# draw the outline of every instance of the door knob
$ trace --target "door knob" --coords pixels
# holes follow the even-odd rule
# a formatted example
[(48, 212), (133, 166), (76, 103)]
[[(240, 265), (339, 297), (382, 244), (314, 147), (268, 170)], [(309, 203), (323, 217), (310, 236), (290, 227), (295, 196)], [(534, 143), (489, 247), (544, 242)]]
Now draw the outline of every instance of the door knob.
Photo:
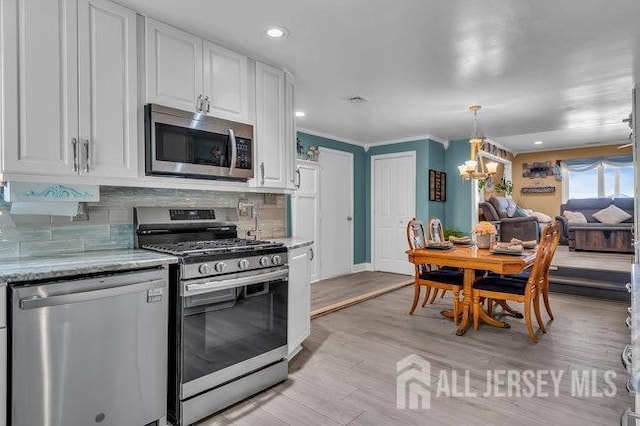
[(353, 217), (352, 219), (352, 216), (348, 216), (347, 219), (347, 221), (352, 221)]

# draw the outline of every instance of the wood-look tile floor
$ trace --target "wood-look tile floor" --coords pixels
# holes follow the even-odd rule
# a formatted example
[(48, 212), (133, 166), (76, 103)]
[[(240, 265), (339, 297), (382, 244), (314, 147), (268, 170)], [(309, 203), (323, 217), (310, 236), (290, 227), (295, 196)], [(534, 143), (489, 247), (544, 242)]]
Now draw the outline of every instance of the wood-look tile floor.
[[(556, 319), (548, 324), (548, 334), (539, 335), (539, 344), (530, 344), (522, 319), (508, 318), (512, 329), (497, 329), (484, 325), (477, 331), (471, 329), (462, 337), (456, 336), (453, 323), (440, 317), (439, 311), (447, 307), (448, 299), (441, 299), (433, 305), (417, 309), (413, 316), (407, 315), (413, 288), (407, 287), (312, 321), (312, 332), (301, 353), (290, 363), (290, 375), (287, 381), (230, 408), (199, 424), (205, 426), (232, 424), (243, 425), (510, 425), (616, 425), (624, 408), (632, 405), (632, 399), (625, 389), (627, 375), (620, 362), (621, 349), (630, 342), (630, 333), (624, 324), (626, 306), (621, 303), (553, 293), (551, 299)], [(470, 370), (471, 388), (481, 395), (486, 386), (486, 371), (503, 369), (565, 371), (558, 397), (431, 397), (431, 408), (427, 410), (396, 410), (396, 362), (411, 354), (417, 354), (430, 361), (433, 384), (442, 370), (457, 369), (461, 377), (465, 368)], [(597, 370), (599, 391), (606, 387), (601, 377), (605, 370), (612, 370), (616, 375), (614, 381), (617, 393), (615, 397), (571, 397), (570, 371), (583, 369)], [(553, 389), (550, 385), (541, 388), (548, 391)]]

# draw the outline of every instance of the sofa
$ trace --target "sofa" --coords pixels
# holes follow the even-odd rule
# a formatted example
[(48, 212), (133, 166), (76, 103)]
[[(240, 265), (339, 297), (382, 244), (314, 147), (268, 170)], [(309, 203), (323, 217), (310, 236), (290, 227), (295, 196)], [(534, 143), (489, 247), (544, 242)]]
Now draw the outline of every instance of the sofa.
[[(584, 250), (633, 253), (632, 243), (634, 219), (634, 198), (604, 198), (571, 199), (560, 206), (560, 215), (556, 217), (560, 225), (561, 236), (560, 243), (568, 245), (570, 250)], [(593, 215), (599, 211), (615, 204), (615, 206), (628, 213), (631, 217), (623, 222), (615, 224), (607, 224), (599, 222)], [(565, 211), (578, 212), (583, 214), (588, 223), (570, 223), (565, 216)]]
[(479, 204), (479, 206), (484, 216), (485, 220), (499, 223), (500, 241), (510, 241), (513, 237), (524, 241), (539, 240), (540, 230), (539, 221), (535, 216), (521, 217), (510, 217), (509, 213), (514, 211), (516, 207), (515, 201), (510, 198), (493, 196), (485, 202)]

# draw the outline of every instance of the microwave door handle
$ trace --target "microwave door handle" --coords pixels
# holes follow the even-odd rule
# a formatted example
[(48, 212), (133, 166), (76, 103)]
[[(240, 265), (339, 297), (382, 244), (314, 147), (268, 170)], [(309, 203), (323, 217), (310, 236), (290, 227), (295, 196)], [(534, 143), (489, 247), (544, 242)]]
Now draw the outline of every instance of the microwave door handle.
[(233, 176), (235, 170), (237, 159), (237, 145), (235, 135), (233, 129), (229, 129), (228, 131), (229, 139), (231, 142), (231, 148), (232, 152), (229, 171), (229, 176)]

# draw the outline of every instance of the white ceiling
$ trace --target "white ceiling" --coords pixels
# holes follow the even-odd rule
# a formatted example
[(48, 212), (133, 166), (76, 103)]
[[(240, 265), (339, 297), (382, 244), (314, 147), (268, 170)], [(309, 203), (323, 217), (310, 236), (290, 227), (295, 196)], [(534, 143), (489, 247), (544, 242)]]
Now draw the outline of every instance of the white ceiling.
[[(485, 135), (516, 152), (551, 149), (582, 145), (586, 142), (612, 143), (626, 140), (630, 129), (620, 121), (631, 113), (631, 90), (634, 82), (640, 82), (640, 0), (480, 0), (222, 0), (120, 0), (123, 4), (257, 58), (286, 67), (296, 75), (296, 107), (308, 115), (298, 120), (298, 127), (365, 144), (427, 135), (448, 141), (470, 137), (473, 119), (467, 107), (475, 102), (484, 106), (478, 116)], [(273, 24), (286, 27), (292, 34), (278, 41), (264, 36), (264, 29)], [(353, 105), (344, 99), (359, 94), (371, 101)], [(543, 145), (532, 146), (534, 140), (543, 140)]]

